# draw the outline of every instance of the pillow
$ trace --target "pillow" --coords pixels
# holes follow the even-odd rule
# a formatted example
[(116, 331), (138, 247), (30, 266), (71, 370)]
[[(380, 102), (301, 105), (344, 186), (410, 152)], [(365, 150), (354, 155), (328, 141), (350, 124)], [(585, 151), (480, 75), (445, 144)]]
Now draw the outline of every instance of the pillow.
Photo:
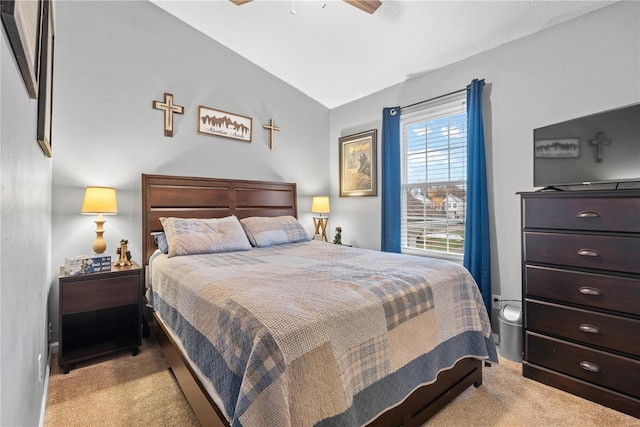
[(223, 218), (193, 219), (175, 218), (160, 218), (168, 244), (168, 257), (175, 256), (249, 250), (251, 246), (236, 216), (230, 216)]
[(157, 233), (152, 233), (153, 236), (158, 249), (164, 254), (168, 254), (168, 250), (169, 250), (165, 232), (155, 232)]
[(292, 216), (281, 216), (279, 217), (253, 217), (245, 218), (240, 221), (252, 245), (258, 247), (267, 247), (287, 243), (291, 243), (310, 240), (309, 236), (297, 219)]

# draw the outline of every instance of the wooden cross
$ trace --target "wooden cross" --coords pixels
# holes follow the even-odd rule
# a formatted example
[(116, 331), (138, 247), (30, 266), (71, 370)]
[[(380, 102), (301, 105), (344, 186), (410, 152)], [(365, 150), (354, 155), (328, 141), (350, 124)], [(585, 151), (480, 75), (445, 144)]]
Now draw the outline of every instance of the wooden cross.
[(173, 136), (173, 113), (179, 114), (183, 114), (184, 110), (184, 106), (174, 105), (173, 102), (173, 95), (168, 93), (164, 93), (164, 102), (158, 101), (153, 101), (153, 108), (157, 109), (164, 110), (164, 135), (171, 137)]
[(275, 133), (273, 133), (280, 130), (280, 128), (276, 126), (275, 125), (273, 119), (270, 119), (270, 120), (268, 125), (264, 125), (263, 128), (269, 131), (269, 146), (272, 151), (273, 151), (274, 147), (274, 141)]
[(604, 134), (602, 133), (597, 133), (597, 138), (594, 140), (590, 140), (590, 145), (596, 146), (596, 158), (597, 162), (602, 162), (603, 160), (603, 155), (602, 151), (603, 145), (610, 145), (611, 141), (608, 139), (604, 138)]

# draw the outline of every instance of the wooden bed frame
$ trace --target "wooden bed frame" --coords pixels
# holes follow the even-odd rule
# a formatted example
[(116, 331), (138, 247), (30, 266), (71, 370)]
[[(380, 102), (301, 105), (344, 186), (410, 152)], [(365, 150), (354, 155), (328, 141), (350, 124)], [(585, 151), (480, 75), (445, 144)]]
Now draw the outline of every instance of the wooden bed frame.
[[(295, 183), (286, 183), (156, 175), (142, 174), (143, 220), (143, 257), (145, 265), (157, 247), (151, 233), (162, 230), (159, 217), (207, 218), (234, 215), (238, 217), (291, 215), (297, 217), (297, 196)], [(367, 426), (371, 427), (388, 427), (392, 426), (419, 427), (471, 385), (478, 387), (482, 384), (482, 362), (471, 357), (460, 361), (452, 368), (440, 373), (435, 383), (417, 389), (399, 405), (383, 413)], [(228, 423), (191, 368), (186, 358), (154, 312), (154, 330), (157, 339), (184, 394), (200, 422), (204, 426), (229, 427)]]

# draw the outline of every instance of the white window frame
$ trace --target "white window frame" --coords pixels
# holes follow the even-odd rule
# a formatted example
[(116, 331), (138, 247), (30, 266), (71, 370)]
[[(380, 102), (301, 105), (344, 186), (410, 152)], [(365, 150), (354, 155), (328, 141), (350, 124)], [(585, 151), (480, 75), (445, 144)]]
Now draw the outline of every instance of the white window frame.
[[(410, 188), (422, 183), (414, 181), (409, 183), (408, 172), (409, 159), (407, 151), (408, 144), (407, 139), (408, 126), (418, 123), (425, 123), (440, 118), (453, 116), (464, 112), (466, 115), (466, 91), (456, 93), (444, 96), (437, 99), (408, 108), (403, 108), (401, 112), (400, 124), (401, 130), (401, 232), (401, 249), (402, 253), (446, 259), (461, 263), (463, 258), (462, 250), (458, 253), (454, 252), (427, 249), (418, 247), (417, 238), (410, 237), (408, 227), (407, 197), (406, 193)], [(460, 185), (461, 180), (457, 179), (453, 181), (439, 180), (429, 182), (425, 180), (423, 185), (436, 184), (444, 186), (449, 185)], [(465, 141), (464, 160), (464, 187), (466, 190), (466, 150), (467, 132), (465, 115), (464, 126)], [(448, 212), (445, 208), (444, 219), (448, 236), (451, 229), (449, 224), (456, 221), (449, 221)], [(420, 221), (424, 224), (427, 220), (426, 212)], [(447, 247), (449, 247), (449, 239), (447, 239)], [(412, 246), (411, 239), (415, 239)], [(461, 227), (464, 231), (464, 222)], [(423, 241), (425, 248), (427, 242)], [(447, 129), (452, 129), (451, 124)], [(444, 205), (448, 204), (443, 200)], [(464, 205), (464, 202), (459, 204)]]

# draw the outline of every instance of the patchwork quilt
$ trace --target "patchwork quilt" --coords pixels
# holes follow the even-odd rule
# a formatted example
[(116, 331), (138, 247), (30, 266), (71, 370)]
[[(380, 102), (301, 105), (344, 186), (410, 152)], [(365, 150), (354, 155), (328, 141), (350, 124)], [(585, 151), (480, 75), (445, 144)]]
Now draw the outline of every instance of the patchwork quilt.
[(236, 252), (155, 258), (152, 265), (152, 306), (180, 338), (187, 354), (209, 380), (224, 413), (232, 426), (363, 426), (386, 410), (400, 403), (419, 386), (434, 382), (439, 371), (452, 367), (459, 360), (468, 356), (498, 362), (488, 319), (477, 285), (465, 268), (449, 261), (351, 248), (317, 241), (309, 241)]

